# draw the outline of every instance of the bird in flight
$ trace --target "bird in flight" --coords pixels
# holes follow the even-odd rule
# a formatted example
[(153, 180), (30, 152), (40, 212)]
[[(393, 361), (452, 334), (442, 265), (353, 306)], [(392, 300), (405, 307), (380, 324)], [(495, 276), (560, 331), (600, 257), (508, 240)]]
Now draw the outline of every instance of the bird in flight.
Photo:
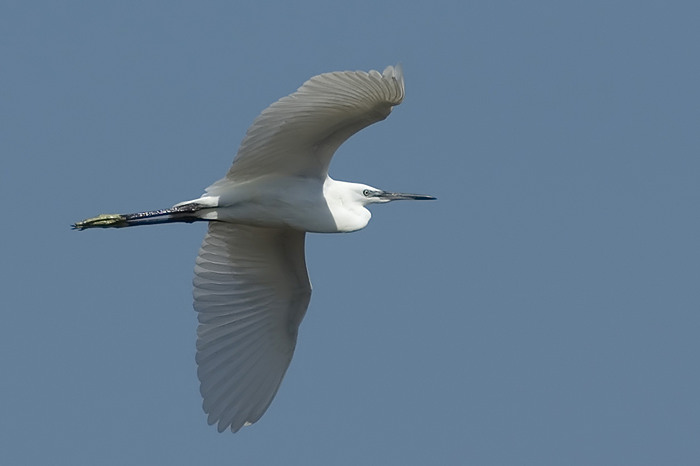
[(368, 185), (334, 180), (328, 174), (330, 161), (337, 148), (351, 136), (367, 126), (385, 119), (404, 98), (405, 87), (401, 68), (389, 66), (381, 74), (377, 71), (332, 72), (313, 77), (292, 94), (270, 105), (252, 123), (226, 176), (208, 187), (200, 198), (179, 203), (168, 209), (127, 214), (104, 214), (75, 223), (74, 229), (115, 228), (162, 223), (208, 221), (208, 230), (197, 258), (194, 273), (194, 308), (198, 314), (196, 358), (204, 411), (208, 414), (208, 424), (216, 424), (219, 432), (229, 429), (234, 432), (259, 420), (276, 394), (293, 355), (299, 326), (310, 302), (311, 288), (305, 262), (305, 232), (331, 233), (356, 231), (366, 227), (371, 217), (367, 205), (398, 200), (431, 200), (432, 196), (385, 191)]

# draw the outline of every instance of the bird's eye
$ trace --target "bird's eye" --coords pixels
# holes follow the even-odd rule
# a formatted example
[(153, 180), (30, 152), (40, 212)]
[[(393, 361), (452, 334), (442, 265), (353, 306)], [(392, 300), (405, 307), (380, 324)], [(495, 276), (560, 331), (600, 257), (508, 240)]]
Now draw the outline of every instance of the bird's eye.
[(364, 189), (362, 192), (365, 197), (367, 197), (370, 195), (371, 191), (368, 189)]

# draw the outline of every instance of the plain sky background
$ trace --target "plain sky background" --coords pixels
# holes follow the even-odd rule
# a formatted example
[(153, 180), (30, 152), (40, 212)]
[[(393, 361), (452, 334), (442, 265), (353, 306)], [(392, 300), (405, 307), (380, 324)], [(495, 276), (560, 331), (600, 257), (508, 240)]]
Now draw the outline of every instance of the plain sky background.
[[(2, 322), (0, 336), (0, 463), (9, 465), (270, 464), (681, 465), (700, 464), (700, 59), (700, 4), (696, 2), (594, 1), (362, 2), (302, 1), (4, 1), (0, 5), (0, 132), (2, 216)], [(382, 69), (399, 61), (405, 68), (407, 97), (388, 119), (358, 134), (339, 150), (330, 171), (336, 179), (365, 182), (383, 189), (434, 194), (439, 201), (378, 205), (367, 229), (348, 235), (309, 235), (308, 262), (314, 292), (290, 369), (268, 413), (254, 426), (219, 435), (202, 413), (194, 360), (196, 316), (191, 307), (192, 268), (206, 225), (200, 224), (75, 232), (69, 224), (92, 215), (163, 208), (195, 196), (226, 172), (248, 125), (260, 111), (316, 74), (329, 71)]]

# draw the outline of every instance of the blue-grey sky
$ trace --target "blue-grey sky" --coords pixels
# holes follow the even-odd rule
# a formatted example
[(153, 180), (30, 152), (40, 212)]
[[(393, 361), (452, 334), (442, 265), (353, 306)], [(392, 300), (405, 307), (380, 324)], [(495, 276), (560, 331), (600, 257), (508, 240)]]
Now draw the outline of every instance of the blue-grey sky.
[[(557, 1), (281, 2), (241, 1), (2, 2), (0, 9), (0, 131), (2, 212), (2, 324), (0, 328), (0, 464), (262, 464), (692, 465), (700, 462), (700, 210), (700, 60), (700, 5), (696, 2)], [(330, 170), (333, 177), (393, 190), (434, 194), (439, 201), (378, 206), (367, 229), (353, 234), (308, 236), (308, 262), (314, 292), (290, 369), (271, 408), (255, 426), (219, 435), (202, 413), (194, 360), (196, 316), (191, 307), (192, 268), (206, 225), (200, 224), (75, 232), (70, 223), (97, 214), (162, 208), (196, 196), (224, 174), (248, 125), (261, 110), (315, 74), (335, 70), (378, 69), (400, 61), (405, 68), (407, 97), (388, 119), (358, 134), (339, 150)]]

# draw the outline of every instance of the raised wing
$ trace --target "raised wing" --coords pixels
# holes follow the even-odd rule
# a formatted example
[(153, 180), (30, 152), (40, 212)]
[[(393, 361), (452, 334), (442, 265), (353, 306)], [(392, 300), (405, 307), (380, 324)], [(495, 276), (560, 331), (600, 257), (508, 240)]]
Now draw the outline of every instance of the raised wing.
[(298, 328), (310, 300), (311, 289), (305, 265), (304, 248), (305, 233), (293, 230), (271, 229), (211, 221), (196, 262), (194, 284), (194, 305), (199, 320), (196, 358), (204, 411), (208, 414), (208, 424), (218, 423), (219, 433), (228, 428), (235, 432), (243, 426), (256, 422), (265, 412), (275, 395), (291, 360), (295, 347)]
[(389, 66), (381, 74), (376, 71), (333, 72), (315, 76), (302, 85), (296, 92), (275, 102), (261, 113), (249, 128), (230, 169), (226, 176), (228, 180), (241, 181), (271, 174), (313, 176), (325, 179), (332, 156), (338, 147), (351, 136), (362, 129), (387, 117), (394, 106), (400, 104), (404, 97), (404, 83), (401, 68)]

